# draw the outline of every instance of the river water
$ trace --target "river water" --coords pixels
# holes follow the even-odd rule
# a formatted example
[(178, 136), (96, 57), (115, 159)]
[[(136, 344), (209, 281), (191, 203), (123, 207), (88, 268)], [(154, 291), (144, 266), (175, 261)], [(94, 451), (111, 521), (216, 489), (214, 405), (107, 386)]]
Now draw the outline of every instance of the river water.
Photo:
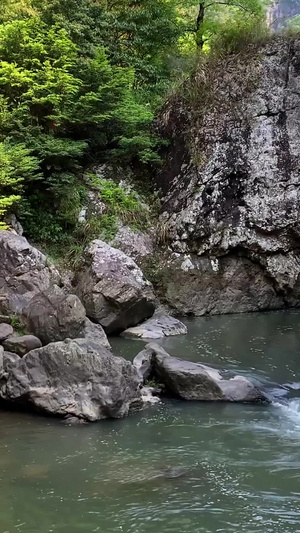
[[(160, 343), (171, 353), (188, 359), (212, 364), (222, 368), (232, 368), (253, 378), (265, 388), (274, 399), (269, 406), (232, 405), (169, 401), (120, 421), (107, 421), (92, 425), (66, 426), (59, 420), (14, 413), (0, 413), (0, 533), (77, 533), (203, 533), (231, 532), (290, 533), (300, 532), (300, 389), (300, 311), (279, 312), (206, 318), (188, 321), (189, 333), (186, 337), (172, 337)], [(138, 352), (142, 342), (113, 339), (114, 352), (131, 358)]]

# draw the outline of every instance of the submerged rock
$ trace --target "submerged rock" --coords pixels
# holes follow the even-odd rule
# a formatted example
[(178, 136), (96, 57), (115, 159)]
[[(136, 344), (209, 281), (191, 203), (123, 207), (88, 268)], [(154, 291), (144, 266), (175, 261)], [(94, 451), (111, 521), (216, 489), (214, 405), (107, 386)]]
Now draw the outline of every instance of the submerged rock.
[(99, 240), (95, 240), (88, 247), (85, 254), (85, 262), (77, 278), (77, 293), (85, 305), (88, 317), (101, 324), (108, 334), (122, 331), (128, 327), (136, 325), (153, 314), (155, 309), (153, 289), (151, 283), (147, 281), (142, 272), (133, 260), (120, 251)]
[(122, 333), (122, 336), (131, 338), (152, 339), (157, 339), (165, 337), (179, 335), (183, 335), (187, 334), (187, 328), (182, 322), (163, 311), (158, 310), (154, 315), (154, 316), (141, 324), (135, 327), (129, 328)]
[(76, 417), (89, 421), (95, 421), (107, 418), (120, 418), (127, 415), (132, 404), (141, 404), (141, 397), (137, 375), (135, 370), (130, 362), (118, 357), (114, 357), (110, 351), (90, 341), (83, 340), (79, 343), (73, 340), (62, 342), (51, 343), (44, 347), (32, 351), (16, 362), (7, 375), (0, 383), (0, 397), (7, 402), (24, 408), (39, 410), (49, 414), (65, 417)]
[(221, 372), (206, 365), (183, 360), (169, 355), (162, 348), (155, 344), (149, 344), (146, 348), (144, 358), (147, 354), (151, 361), (152, 370), (153, 374), (157, 380), (165, 385), (166, 390), (185, 400), (214, 401), (253, 403), (268, 402), (268, 400), (264, 393), (257, 388), (251, 381), (242, 376), (235, 376), (229, 379)]
[(3, 346), (5, 351), (12, 352), (22, 357), (23, 356), (32, 350), (39, 348), (42, 346), (40, 339), (35, 336), (31, 335), (25, 335), (17, 337), (10, 337), (3, 342)]
[(59, 341), (68, 338), (73, 338), (82, 337), (84, 333), (86, 314), (84, 306), (76, 295), (67, 293), (61, 288), (55, 285), (50, 288), (40, 293), (33, 297), (26, 309), (28, 329), (40, 338), (44, 344)]

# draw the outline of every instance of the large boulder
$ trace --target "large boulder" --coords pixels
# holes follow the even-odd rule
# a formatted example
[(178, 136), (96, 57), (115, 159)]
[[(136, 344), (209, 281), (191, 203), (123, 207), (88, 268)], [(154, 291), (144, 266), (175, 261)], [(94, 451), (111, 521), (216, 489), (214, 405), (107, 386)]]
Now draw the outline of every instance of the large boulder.
[(120, 418), (127, 415), (131, 406), (139, 404), (141, 398), (138, 378), (135, 370), (130, 362), (118, 357), (114, 357), (108, 350), (91, 341), (82, 341), (67, 340), (63, 342), (51, 343), (44, 347), (30, 352), (13, 366), (7, 376), (0, 381), (0, 397), (5, 401), (27, 409), (33, 408), (54, 415), (65, 417), (71, 416), (90, 421), (95, 421), (107, 418)]
[(100, 346), (102, 346), (108, 349), (111, 349), (111, 347), (105, 332), (100, 324), (96, 324), (91, 321), (87, 318), (86, 317), (85, 322), (83, 334), (84, 339), (91, 341), (92, 341)]
[(158, 225), (169, 252), (157, 266), (156, 271), (160, 292), (167, 304), (179, 314), (201, 315), (252, 311), (300, 306), (300, 257), (299, 246), (300, 224), (300, 166), (300, 38), (277, 36), (260, 49), (253, 46), (245, 54), (230, 55), (199, 69), (185, 85), (186, 93), (169, 99), (158, 121), (160, 131), (169, 141), (165, 161), (157, 182), (161, 190), (162, 211)]
[(154, 316), (141, 324), (137, 326), (129, 328), (122, 333), (122, 336), (131, 338), (150, 339), (159, 339), (165, 337), (177, 335), (183, 335), (187, 334), (187, 327), (182, 322), (163, 311), (158, 310), (154, 315)]
[(0, 323), (0, 343), (7, 339), (10, 336), (14, 333), (13, 327), (10, 324), (6, 323)]
[(163, 383), (168, 391), (185, 400), (212, 401), (240, 402), (245, 403), (259, 403), (268, 401), (264, 393), (257, 388), (252, 382), (243, 376), (237, 376), (229, 377), (217, 370), (205, 365), (179, 359), (168, 354), (160, 347), (154, 344), (151, 344), (146, 347), (149, 354), (151, 354), (151, 362), (153, 369), (153, 373), (157, 380)]
[(15, 314), (22, 315), (24, 309), (35, 295), (48, 289), (51, 284), (59, 282), (60, 277), (56, 269), (50, 264), (45, 255), (30, 245), (25, 238), (9, 231), (0, 231), (0, 263), (1, 267), (0, 276), (0, 314), (7, 315)]
[(155, 307), (153, 289), (151, 283), (147, 281), (140, 269), (133, 260), (120, 251), (99, 240), (95, 240), (90, 244), (85, 253), (85, 261), (78, 275), (76, 291), (86, 307), (87, 316), (103, 326), (107, 333), (115, 333), (137, 324), (153, 315)]
[(25, 238), (10, 231), (0, 231), (0, 263), (1, 267), (0, 276), (0, 314), (7, 315), (15, 314), (22, 315), (24, 309), (35, 295), (42, 291), (45, 291), (51, 284), (59, 281), (59, 275), (56, 269), (50, 264), (45, 255), (29, 244)]
[(24, 335), (20, 336), (12, 336), (8, 338), (3, 342), (3, 346), (6, 351), (13, 352), (21, 357), (23, 356), (32, 350), (39, 348), (42, 346), (40, 339), (33, 335)]
[(28, 330), (39, 337), (44, 344), (59, 341), (68, 338), (84, 337), (84, 332), (86, 317), (85, 309), (78, 297), (76, 295), (67, 293), (61, 288), (55, 285), (50, 288), (40, 293), (33, 297), (26, 309), (27, 323)]

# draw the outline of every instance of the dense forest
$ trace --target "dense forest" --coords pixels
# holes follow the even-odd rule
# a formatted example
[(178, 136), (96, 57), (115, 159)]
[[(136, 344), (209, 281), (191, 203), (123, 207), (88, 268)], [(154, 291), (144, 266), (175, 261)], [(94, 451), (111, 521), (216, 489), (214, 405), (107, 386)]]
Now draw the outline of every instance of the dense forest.
[[(140, 212), (137, 198), (132, 192), (126, 194), (118, 187), (96, 177), (92, 172), (96, 165), (108, 163), (112, 166), (134, 168), (139, 180), (147, 182), (160, 163), (160, 150), (165, 140), (158, 137), (153, 126), (153, 119), (163, 102), (189, 75), (201, 57), (235, 52), (239, 44), (260, 38), (266, 31), (265, 1), (261, 0), (198, 1), (194, 0), (3, 0), (0, 7), (0, 226), (6, 227), (9, 213), (14, 212), (22, 222), (27, 236), (36, 242), (64, 247), (70, 242), (84, 240), (89, 231), (89, 236), (98, 235), (114, 223), (114, 212)], [(84, 225), (78, 223), (78, 216), (90, 185), (98, 187), (112, 206), (112, 214)]]

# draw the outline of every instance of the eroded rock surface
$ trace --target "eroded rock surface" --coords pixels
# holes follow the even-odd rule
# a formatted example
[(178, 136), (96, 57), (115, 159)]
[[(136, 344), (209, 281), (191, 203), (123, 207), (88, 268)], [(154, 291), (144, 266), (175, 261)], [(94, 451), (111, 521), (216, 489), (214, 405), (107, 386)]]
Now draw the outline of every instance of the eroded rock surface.
[(7, 352), (12, 352), (22, 357), (23, 356), (32, 350), (39, 348), (42, 346), (41, 340), (33, 335), (23, 335), (21, 336), (12, 336), (6, 339), (3, 343), (4, 350), (9, 351)]
[(267, 398), (264, 393), (257, 388), (252, 382), (243, 376), (229, 376), (220, 371), (203, 364), (187, 361), (171, 356), (155, 343), (151, 343), (140, 353), (134, 361), (140, 379), (144, 379), (148, 376), (154, 376), (158, 382), (162, 383), (166, 388), (166, 390), (185, 400), (204, 401), (217, 401), (251, 403), (255, 403), (268, 402)]
[(187, 334), (187, 327), (182, 322), (163, 311), (158, 310), (152, 317), (141, 324), (135, 327), (129, 328), (122, 333), (122, 336), (130, 338), (151, 339), (157, 339), (165, 337), (179, 335), (183, 335)]
[[(204, 108), (201, 100), (188, 103), (179, 97), (171, 99), (161, 116), (160, 129), (170, 140), (165, 165), (159, 180), (163, 197), (161, 232), (168, 243), (169, 251), (161, 261), (160, 276), (160, 288), (167, 304), (180, 313), (192, 313), (197, 315), (252, 311), (300, 305), (300, 254), (299, 250), (300, 222), (300, 128), (300, 40), (278, 37), (272, 40), (261, 50), (253, 50), (238, 58), (230, 56), (207, 74), (208, 84), (205, 91), (213, 91)], [(200, 70), (193, 81), (195, 91), (205, 83)]]
[(120, 251), (99, 240), (94, 240), (87, 249), (85, 256), (85, 263), (78, 275), (76, 291), (85, 306), (88, 317), (101, 324), (107, 333), (119, 332), (137, 324), (153, 315), (155, 307), (153, 289), (151, 284), (144, 276), (140, 269), (133, 260)]
[(25, 238), (9, 231), (0, 231), (0, 314), (7, 315), (15, 314), (22, 315), (23, 311), (34, 296), (42, 291), (47, 290), (50, 285), (59, 281), (59, 275), (56, 269), (51, 265), (43, 254), (35, 248), (31, 246)]
[(67, 293), (61, 288), (55, 285), (38, 294), (32, 298), (26, 309), (27, 323), (29, 330), (40, 338), (44, 344), (59, 341), (68, 338), (84, 337), (84, 331), (86, 318), (86, 314), (84, 306), (76, 295)]
[(0, 343), (7, 339), (8, 337), (12, 335), (14, 331), (11, 325), (6, 323), (0, 323)]
[(136, 405), (141, 404), (141, 397), (138, 378), (135, 370), (130, 362), (118, 357), (114, 357), (107, 349), (91, 341), (80, 341), (68, 340), (63, 342), (52, 343), (44, 347), (32, 351), (16, 362), (5, 376), (0, 380), (0, 396), (4, 401), (24, 408), (40, 410), (50, 414), (65, 417), (71, 416), (90, 421), (95, 421), (107, 418), (120, 418), (127, 415), (132, 404)]

